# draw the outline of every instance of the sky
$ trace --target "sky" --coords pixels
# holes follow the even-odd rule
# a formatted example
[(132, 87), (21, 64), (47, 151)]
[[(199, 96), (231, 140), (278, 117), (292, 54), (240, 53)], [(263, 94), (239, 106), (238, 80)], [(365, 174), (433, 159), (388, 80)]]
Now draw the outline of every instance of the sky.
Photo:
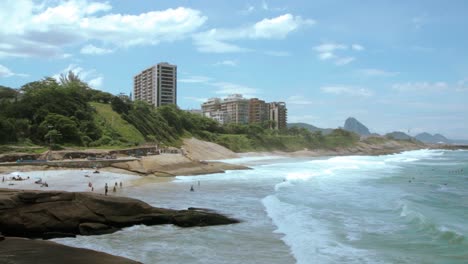
[(355, 117), (374, 132), (383, 134), (394, 131), (403, 131), (413, 135), (421, 132), (440, 133), (452, 139), (468, 139), (468, 2), (463, 0), (440, 1), (424, 0), (405, 1), (381, 0), (296, 0), (213, 1), (209, 0), (187, 1), (126, 0), (106, 1), (79, 0), (61, 1), (2, 0), (0, 7), (0, 85), (18, 88), (27, 83), (72, 70), (92, 87), (115, 94), (132, 92), (133, 76), (142, 70), (160, 62), (167, 62), (178, 65), (178, 106), (183, 109), (199, 109), (202, 102), (210, 97), (223, 97), (233, 93), (240, 93), (249, 98), (255, 97), (270, 101), (285, 101), (288, 109), (288, 122), (303, 122), (326, 128), (342, 127), (346, 117)]

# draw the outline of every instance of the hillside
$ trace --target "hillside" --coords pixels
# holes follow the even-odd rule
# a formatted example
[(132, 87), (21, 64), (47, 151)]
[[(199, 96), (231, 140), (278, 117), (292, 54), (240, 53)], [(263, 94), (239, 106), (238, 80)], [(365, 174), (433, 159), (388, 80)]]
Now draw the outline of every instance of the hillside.
[(326, 135), (332, 132), (334, 130), (330, 128), (320, 128), (310, 124), (304, 123), (298, 122), (300, 123), (289, 123), (287, 124), (288, 128), (290, 128), (295, 127), (308, 129), (309, 131), (314, 132), (318, 131), (322, 132), (322, 134)]
[(145, 140), (144, 136), (132, 125), (122, 118), (121, 115), (116, 112), (112, 109), (111, 105), (107, 104), (99, 103), (95, 102), (91, 102), (90, 105), (96, 110), (95, 121), (98, 127), (108, 133), (104, 133), (112, 136), (116, 136), (118, 140), (125, 142), (125, 141), (132, 144), (139, 144), (144, 142)]
[(422, 133), (421, 133), (415, 136), (416, 139), (421, 141), (421, 142), (434, 144), (441, 143), (451, 143), (451, 140), (447, 139), (447, 138), (440, 134), (436, 134), (432, 135), (426, 132)]
[[(0, 100), (0, 144), (50, 147), (55, 149), (81, 147), (105, 148), (115, 148), (130, 147), (145, 143), (156, 144), (163, 147), (182, 147), (185, 138), (195, 138), (216, 143), (234, 152), (267, 151), (279, 150), (288, 152), (307, 149), (330, 149), (355, 146), (359, 140), (358, 134), (341, 129), (322, 129), (305, 124), (279, 130), (270, 129), (268, 124), (230, 124), (222, 125), (209, 118), (184, 111), (173, 105), (165, 105), (157, 108), (142, 101), (131, 101), (128, 97), (115, 95), (92, 89), (71, 73), (58, 81), (53, 78), (46, 78), (23, 85), (20, 90), (22, 96), (11, 100)], [(216, 148), (213, 152), (225, 153), (225, 149)], [(213, 149), (207, 143), (200, 148)], [(362, 129), (356, 119), (358, 131)], [(2, 89), (11, 93), (12, 89)], [(217, 155), (211, 155), (215, 160)]]
[(385, 136), (388, 138), (398, 140), (410, 140), (414, 139), (414, 138), (410, 136), (403, 132), (397, 131), (393, 131), (395, 132), (387, 133)]

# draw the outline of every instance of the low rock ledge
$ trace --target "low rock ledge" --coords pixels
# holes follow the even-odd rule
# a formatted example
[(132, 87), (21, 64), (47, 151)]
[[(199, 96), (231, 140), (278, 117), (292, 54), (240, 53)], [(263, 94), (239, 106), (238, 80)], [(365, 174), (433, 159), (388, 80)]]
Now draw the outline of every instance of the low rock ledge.
[(96, 235), (116, 232), (122, 228), (140, 224), (149, 225), (172, 224), (183, 227), (222, 225), (238, 223), (239, 221), (206, 209), (192, 208), (185, 210), (176, 210), (153, 207), (146, 203), (135, 199), (124, 197), (107, 196), (90, 193), (55, 191), (35, 191), (0, 189), (0, 231), (5, 236), (11, 236), (31, 238), (41, 238), (45, 239), (81, 235)]

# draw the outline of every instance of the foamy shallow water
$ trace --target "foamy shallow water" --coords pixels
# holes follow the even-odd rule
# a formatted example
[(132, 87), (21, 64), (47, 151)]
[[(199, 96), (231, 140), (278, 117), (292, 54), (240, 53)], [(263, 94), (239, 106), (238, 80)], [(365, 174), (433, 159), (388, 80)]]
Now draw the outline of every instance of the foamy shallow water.
[[(468, 263), (468, 227), (466, 223), (468, 208), (468, 151), (446, 151), (420, 150), (385, 156), (356, 156), (304, 159), (269, 157), (236, 159), (230, 162), (249, 164), (254, 170), (232, 171), (222, 174), (178, 177), (171, 183), (157, 183), (124, 188), (122, 194), (143, 200), (155, 206), (183, 209), (191, 206), (210, 208), (243, 220), (241, 224), (222, 226), (184, 229), (172, 226), (134, 226), (110, 235), (57, 239), (55, 241), (69, 245), (95, 249), (149, 263), (275, 263)], [(195, 192), (188, 191), (193, 184)]]

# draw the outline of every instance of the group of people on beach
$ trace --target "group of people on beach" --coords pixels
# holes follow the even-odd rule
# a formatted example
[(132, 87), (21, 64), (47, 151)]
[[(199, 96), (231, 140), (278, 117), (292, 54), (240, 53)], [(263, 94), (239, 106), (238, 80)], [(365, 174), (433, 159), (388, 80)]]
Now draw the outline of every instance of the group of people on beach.
[[(10, 180), (15, 181), (25, 181), (30, 179), (30, 177), (28, 176), (25, 178), (24, 178), (19, 175), (15, 175), (11, 177)], [(34, 183), (36, 184), (40, 184), (41, 186), (42, 187), (46, 187), (50, 186), (46, 183), (48, 182), (42, 182), (42, 180), (40, 177), (38, 181), (37, 179)], [(2, 178), (2, 182), (3, 184), (6, 180), (4, 175)], [(11, 185), (15, 185), (12, 183), (8, 184)]]
[[(123, 186), (122, 182), (121, 182), (118, 184), (116, 181), (115, 184), (113, 188), (113, 190), (114, 194), (117, 190), (117, 187), (120, 186), (121, 189)], [(105, 183), (105, 189), (104, 187), (105, 193), (106, 197), (107, 196), (108, 190), (108, 185), (109, 184)]]

